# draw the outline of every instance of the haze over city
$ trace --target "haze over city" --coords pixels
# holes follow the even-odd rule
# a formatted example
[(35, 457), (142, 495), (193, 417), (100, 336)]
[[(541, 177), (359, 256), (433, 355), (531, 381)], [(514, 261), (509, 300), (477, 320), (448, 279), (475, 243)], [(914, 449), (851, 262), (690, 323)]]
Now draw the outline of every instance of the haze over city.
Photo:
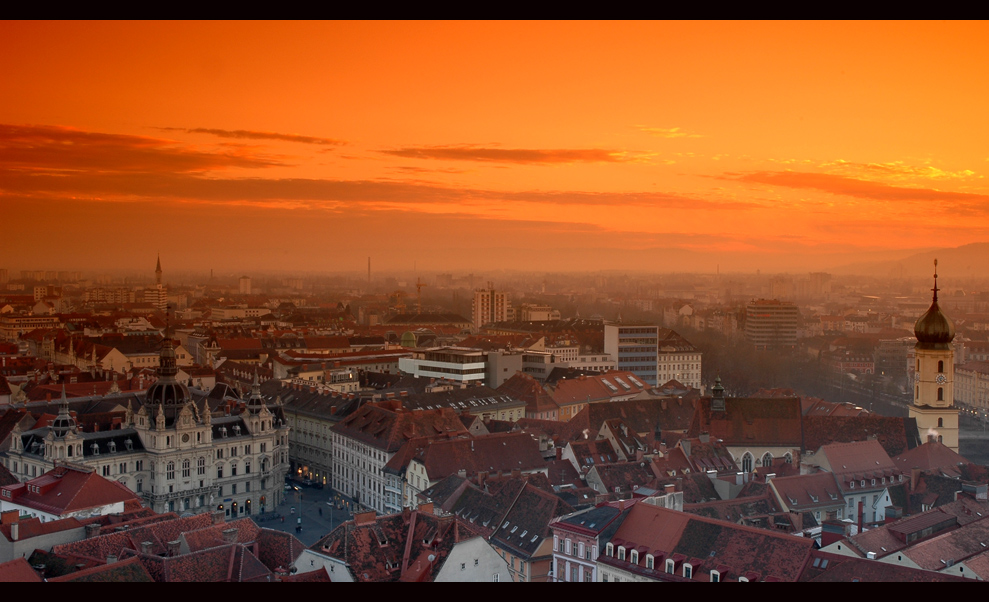
[[(976, 75), (987, 60), (986, 23), (10, 23), (0, 24), (0, 184), (6, 229), (0, 254), (11, 268), (147, 269), (148, 256), (160, 251), (173, 269), (363, 271), (368, 254), (380, 270), (494, 269), (743, 272), (832, 270), (858, 262), (902, 259), (920, 251), (987, 241), (987, 80)], [(44, 230), (44, 246), (26, 244), (28, 231)]]
[(2, 22), (0, 26), (0, 524), (0, 582), (960, 582), (989, 579), (989, 209), (986, 22)]

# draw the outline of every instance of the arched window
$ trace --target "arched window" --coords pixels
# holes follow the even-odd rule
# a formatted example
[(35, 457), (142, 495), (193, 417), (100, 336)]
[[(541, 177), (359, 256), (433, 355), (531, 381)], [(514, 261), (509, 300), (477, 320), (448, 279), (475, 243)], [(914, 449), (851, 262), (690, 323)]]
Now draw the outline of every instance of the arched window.
[(939, 373), (943, 373), (944, 371), (944, 362), (942, 361), (938, 361), (938, 366), (937, 370)]
[(206, 462), (205, 457), (199, 457), (197, 464), (197, 472), (199, 476), (204, 476), (206, 472)]
[(786, 464), (791, 464), (792, 466), (793, 461), (791, 453), (787, 452), (784, 457), (784, 460)]
[(168, 462), (166, 469), (166, 479), (171, 480), (175, 478), (175, 462)]
[(943, 401), (943, 388), (939, 387), (937, 390), (937, 400), (939, 401)]
[(943, 418), (938, 418), (938, 422), (937, 426), (940, 428), (944, 426), (943, 423)]
[(182, 463), (182, 478), (189, 478), (191, 473), (191, 463), (188, 459), (184, 459)]
[(754, 457), (747, 451), (742, 458), (742, 463), (741, 467), (743, 472), (749, 473), (753, 471)]
[(768, 451), (762, 458), (762, 466), (764, 467), (768, 467), (772, 465), (772, 456)]

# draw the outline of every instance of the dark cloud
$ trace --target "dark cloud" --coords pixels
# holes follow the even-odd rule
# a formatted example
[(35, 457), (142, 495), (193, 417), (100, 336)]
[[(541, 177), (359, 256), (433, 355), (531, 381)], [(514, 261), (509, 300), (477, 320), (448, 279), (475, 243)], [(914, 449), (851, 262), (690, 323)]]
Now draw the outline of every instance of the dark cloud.
[(571, 205), (593, 205), (617, 207), (657, 207), (671, 209), (739, 209), (758, 208), (757, 204), (734, 201), (726, 202), (710, 201), (687, 196), (650, 192), (632, 193), (554, 191), (531, 191), (507, 192), (468, 188), (450, 187), (429, 183), (407, 181), (249, 178), (207, 178), (192, 174), (96, 173), (42, 174), (0, 169), (0, 190), (25, 195), (73, 195), (105, 198), (152, 199), (172, 198), (190, 201), (244, 201), (251, 202), (294, 201), (337, 201), (355, 204), (368, 203), (414, 204), (419, 203), (462, 204), (511, 201)]
[(560, 164), (582, 162), (594, 162), (615, 163), (633, 161), (635, 157), (625, 152), (605, 149), (508, 149), (465, 145), (463, 146), (440, 146), (406, 147), (398, 149), (378, 151), (387, 154), (407, 158), (441, 160), (448, 160), (526, 164)]
[(237, 149), (211, 153), (185, 148), (171, 141), (139, 136), (85, 132), (71, 128), (55, 126), (21, 126), (0, 124), (0, 167), (7, 170), (52, 170), (85, 171), (91, 173), (133, 172), (167, 174), (200, 172), (235, 167), (259, 168), (280, 165), (276, 161), (244, 152)]
[(950, 208), (971, 214), (983, 214), (989, 211), (989, 195), (922, 188), (912, 188), (897, 186), (832, 174), (783, 171), (785, 172), (760, 172), (741, 175), (735, 174), (725, 174), (730, 179), (744, 182), (765, 184), (800, 189), (812, 189), (834, 194), (881, 201), (898, 202), (938, 202), (940, 211)]
[(346, 141), (335, 139), (282, 133), (246, 130), (229, 130), (210, 128), (184, 128), (165, 127), (157, 129), (165, 131), (182, 131), (187, 133), (206, 134), (226, 138), (264, 140), (274, 140), (316, 145), (331, 146), (345, 145)]

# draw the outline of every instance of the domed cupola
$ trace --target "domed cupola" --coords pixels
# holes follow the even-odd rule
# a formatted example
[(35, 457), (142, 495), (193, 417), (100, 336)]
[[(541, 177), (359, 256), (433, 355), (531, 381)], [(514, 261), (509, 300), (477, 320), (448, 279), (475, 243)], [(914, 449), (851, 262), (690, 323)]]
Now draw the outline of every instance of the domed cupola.
[(937, 262), (935, 259), (935, 268), (932, 306), (920, 317), (915, 326), (915, 335), (918, 341), (917, 348), (924, 349), (948, 349), (955, 335), (955, 330), (952, 323), (939, 308), (937, 295), (938, 289), (936, 268)]
[(70, 414), (65, 387), (63, 384), (62, 395), (59, 407), (59, 412), (56, 418), (52, 423), (51, 428), (53, 435), (57, 438), (61, 438), (70, 433), (76, 431), (77, 427), (76, 421)]
[(256, 369), (254, 376), (251, 392), (246, 404), (246, 406), (251, 415), (256, 415), (261, 412), (265, 405), (261, 392), (259, 377)]
[(164, 409), (166, 421), (171, 424), (179, 410), (191, 399), (187, 386), (176, 379), (178, 371), (174, 346), (174, 341), (167, 337), (163, 340), (159, 365), (157, 369), (158, 380), (149, 387), (146, 396), (146, 404), (153, 406), (160, 406)]

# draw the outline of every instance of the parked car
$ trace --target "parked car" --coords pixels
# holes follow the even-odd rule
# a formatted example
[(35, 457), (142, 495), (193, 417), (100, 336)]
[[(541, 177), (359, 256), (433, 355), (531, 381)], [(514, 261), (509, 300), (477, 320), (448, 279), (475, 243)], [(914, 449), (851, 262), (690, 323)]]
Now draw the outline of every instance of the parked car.
[(308, 487), (312, 486), (315, 482), (311, 479), (306, 479), (302, 481), (302, 485)]

